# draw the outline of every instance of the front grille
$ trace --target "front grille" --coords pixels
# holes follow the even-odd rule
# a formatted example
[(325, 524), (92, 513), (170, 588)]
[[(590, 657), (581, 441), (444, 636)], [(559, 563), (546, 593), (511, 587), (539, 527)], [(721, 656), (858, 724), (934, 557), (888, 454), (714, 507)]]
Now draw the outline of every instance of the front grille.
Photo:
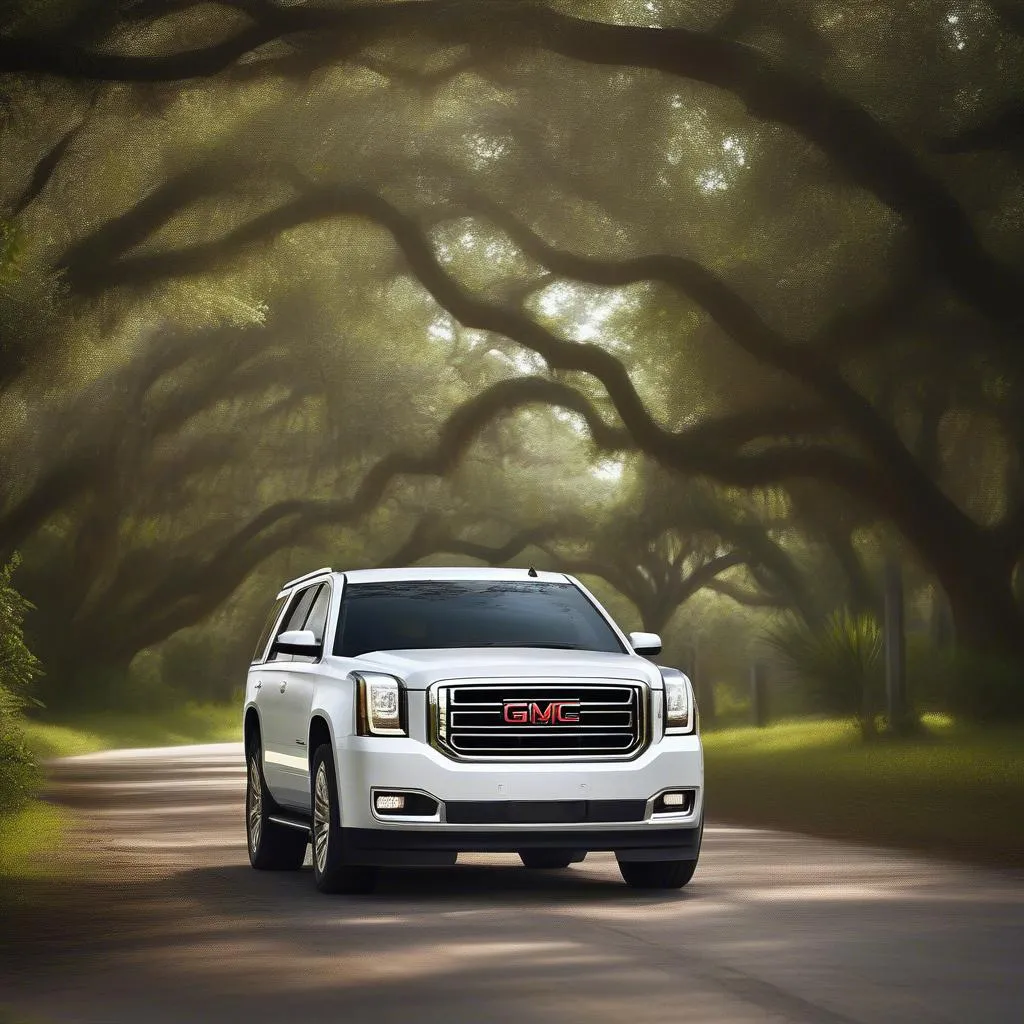
[(431, 695), (434, 744), (448, 755), (461, 760), (605, 760), (626, 759), (636, 756), (646, 743), (647, 700), (645, 687), (639, 684), (564, 681), (483, 683), (467, 682), (434, 685)]

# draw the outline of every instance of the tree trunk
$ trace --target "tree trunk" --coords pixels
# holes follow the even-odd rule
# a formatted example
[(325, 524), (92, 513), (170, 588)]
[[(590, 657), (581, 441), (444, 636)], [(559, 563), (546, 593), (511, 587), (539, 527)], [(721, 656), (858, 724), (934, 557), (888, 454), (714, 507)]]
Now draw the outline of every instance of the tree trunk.
[(646, 603), (639, 609), (644, 631), (655, 633), (664, 638), (664, 631), (675, 610), (675, 606), (669, 602), (654, 600)]
[(844, 529), (827, 530), (825, 536), (826, 542), (846, 578), (848, 600), (851, 610), (856, 614), (870, 614), (878, 620), (882, 619), (882, 604), (876, 589), (869, 578), (862, 561), (855, 547), (850, 533)]
[(951, 551), (935, 568), (949, 600), (958, 644), (966, 649), (989, 653), (1024, 665), (1024, 615), (1015, 595), (1013, 584), (1013, 567), (986, 560), (982, 551)]
[(964, 647), (991, 653), (1024, 666), (1024, 614), (1014, 595), (1013, 580), (1015, 556), (985, 528), (976, 524), (946, 500), (937, 501), (910, 487), (905, 495), (890, 494), (892, 518), (939, 580), (948, 596), (958, 639)]

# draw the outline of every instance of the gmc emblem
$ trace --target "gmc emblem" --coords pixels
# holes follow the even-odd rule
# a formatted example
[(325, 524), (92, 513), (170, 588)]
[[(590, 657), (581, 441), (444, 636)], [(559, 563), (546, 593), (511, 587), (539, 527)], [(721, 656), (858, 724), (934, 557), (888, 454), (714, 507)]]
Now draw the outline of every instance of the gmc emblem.
[(503, 716), (505, 723), (539, 725), (570, 724), (580, 723), (579, 711), (580, 700), (551, 701), (545, 704), (530, 702), (511, 701), (505, 700)]

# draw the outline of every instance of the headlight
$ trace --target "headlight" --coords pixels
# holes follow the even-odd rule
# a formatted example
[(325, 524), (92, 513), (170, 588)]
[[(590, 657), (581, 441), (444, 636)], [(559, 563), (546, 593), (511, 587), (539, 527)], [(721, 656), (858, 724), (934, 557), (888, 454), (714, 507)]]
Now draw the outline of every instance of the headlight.
[(663, 674), (665, 701), (665, 734), (684, 734), (695, 733), (697, 726), (697, 714), (692, 686), (689, 679), (681, 673)]
[(404, 709), (404, 691), (399, 681), (393, 677), (374, 673), (356, 673), (355, 677), (358, 689), (358, 734), (363, 735), (388, 736), (407, 736)]

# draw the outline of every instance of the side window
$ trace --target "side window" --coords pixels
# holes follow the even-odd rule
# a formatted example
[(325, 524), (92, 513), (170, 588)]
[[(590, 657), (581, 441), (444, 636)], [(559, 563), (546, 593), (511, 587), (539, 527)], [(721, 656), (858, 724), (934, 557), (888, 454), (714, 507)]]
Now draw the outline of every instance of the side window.
[(331, 592), (330, 587), (325, 584), (321, 586), (320, 591), (313, 603), (303, 628), (310, 630), (314, 633), (318, 642), (323, 643), (330, 602)]
[(269, 641), (275, 625), (288, 597), (282, 597), (276, 600), (268, 615), (259, 638), (251, 660), (253, 664), (262, 662)]
[[(303, 628), (310, 609), (322, 585), (315, 585), (298, 592), (293, 596), (289, 611), (282, 623), (277, 635), (287, 631), (301, 629)], [(267, 660), (271, 662), (292, 661), (294, 656), (275, 651)]]
[[(331, 591), (327, 584), (323, 584), (319, 588), (318, 592), (311, 605), (303, 625), (292, 627), (312, 631), (319, 642), (323, 642)], [(293, 660), (298, 662), (315, 663), (318, 659), (313, 656), (294, 655)]]

